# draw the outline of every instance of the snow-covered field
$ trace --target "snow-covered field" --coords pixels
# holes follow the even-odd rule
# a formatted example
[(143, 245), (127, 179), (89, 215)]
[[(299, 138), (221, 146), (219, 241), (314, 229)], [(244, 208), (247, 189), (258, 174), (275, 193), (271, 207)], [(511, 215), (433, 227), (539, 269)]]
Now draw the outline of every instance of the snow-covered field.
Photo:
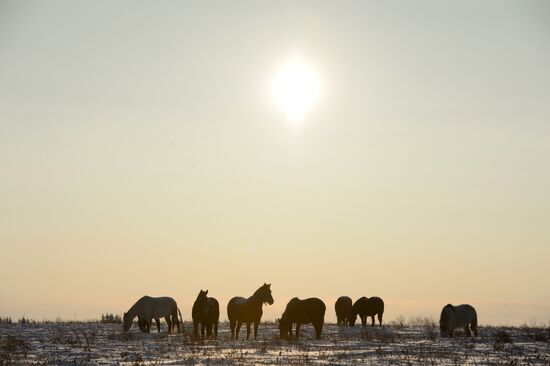
[(434, 324), (407, 326), (388, 325), (382, 328), (344, 328), (331, 324), (325, 325), (322, 340), (313, 340), (313, 329), (309, 326), (303, 326), (301, 340), (285, 341), (279, 339), (277, 325), (272, 323), (262, 323), (259, 332), (259, 339), (255, 341), (229, 340), (227, 323), (220, 324), (220, 340), (196, 341), (191, 336), (192, 325), (186, 322), (183, 334), (167, 334), (165, 323), (161, 333), (142, 334), (135, 325), (128, 334), (123, 334), (120, 324), (78, 323), (51, 323), (47, 324), (0, 324), (0, 364), (40, 364), (73, 365), (87, 364), (158, 365), (227, 365), (231, 364), (290, 365), (304, 364), (345, 365), (509, 365), (550, 365), (550, 328), (519, 327), (515, 328), (495, 327), (480, 327), (480, 338), (465, 338), (459, 331), (455, 339), (441, 339)]

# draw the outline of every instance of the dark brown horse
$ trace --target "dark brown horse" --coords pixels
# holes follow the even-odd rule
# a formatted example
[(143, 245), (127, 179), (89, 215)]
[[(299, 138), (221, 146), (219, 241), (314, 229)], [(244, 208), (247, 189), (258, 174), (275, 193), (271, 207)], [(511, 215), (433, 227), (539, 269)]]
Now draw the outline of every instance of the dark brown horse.
[(354, 326), (356, 319), (357, 315), (359, 315), (361, 319), (363, 326), (366, 326), (366, 321), (368, 316), (372, 317), (372, 322), (371, 326), (374, 326), (375, 322), (374, 316), (377, 314), (380, 326), (381, 328), (382, 324), (382, 318), (384, 310), (384, 303), (382, 299), (378, 297), (373, 297), (369, 298), (365, 297), (362, 297), (353, 304), (351, 317), (350, 320), (350, 326)]
[(205, 328), (206, 329), (207, 337), (211, 339), (213, 334), (215, 339), (216, 339), (218, 335), (219, 311), (219, 303), (215, 298), (207, 297), (208, 291), (200, 290), (192, 309), (192, 315), (194, 330), (194, 335), (196, 339), (198, 336), (198, 331), (199, 323), (201, 326), (201, 338), (204, 339)]
[(298, 340), (299, 336), (300, 326), (303, 324), (312, 324), (316, 333), (316, 339), (320, 339), (323, 326), (326, 307), (323, 301), (317, 298), (310, 298), (303, 300), (301, 300), (296, 297), (289, 301), (283, 314), (279, 321), (280, 337), (284, 339), (290, 339), (292, 336), (292, 327), (295, 322), (296, 324), (296, 337)]
[(352, 309), (352, 299), (347, 296), (340, 296), (335, 303), (335, 309), (337, 320), (337, 325), (344, 325), (344, 326), (348, 325), (351, 317)]
[(247, 329), (247, 334), (246, 339), (249, 340), (250, 330), (250, 324), (254, 322), (254, 339), (256, 339), (258, 327), (263, 313), (262, 307), (265, 302), (271, 306), (274, 302), (271, 292), (270, 285), (265, 283), (259, 289), (255, 291), (253, 295), (247, 299), (240, 297), (235, 297), (230, 300), (227, 306), (227, 314), (229, 319), (231, 332), (233, 339), (238, 339), (238, 334), (243, 323), (246, 323)]
[(442, 337), (448, 336), (449, 338), (453, 338), (454, 329), (463, 327), (466, 335), (469, 337), (471, 336), (470, 328), (476, 337), (478, 336), (477, 322), (478, 323), (476, 310), (470, 305), (466, 304), (454, 306), (448, 303), (442, 310), (440, 318), (440, 329)]

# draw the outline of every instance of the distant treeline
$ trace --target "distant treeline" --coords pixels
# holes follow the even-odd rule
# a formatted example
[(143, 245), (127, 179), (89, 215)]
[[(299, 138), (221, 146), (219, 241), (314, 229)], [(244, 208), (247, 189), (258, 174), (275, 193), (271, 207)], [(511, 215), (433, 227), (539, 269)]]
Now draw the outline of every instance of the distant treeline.
[[(15, 321), (10, 317), (0, 317), (0, 324), (37, 324), (41, 323), (45, 324), (52, 323), (80, 323), (83, 321), (62, 320), (64, 319), (58, 318), (55, 320), (48, 320), (38, 321), (28, 318), (22, 317)], [(118, 324), (122, 324), (122, 316), (110, 313), (106, 313), (101, 315), (101, 320), (84, 321), (90, 323), (99, 322), (105, 324), (112, 324), (110, 323)]]
[[(36, 324), (37, 322), (33, 320), (28, 319), (28, 318), (23, 317), (19, 319), (18, 319), (16, 323), (23, 324)], [(0, 324), (12, 324), (15, 322), (13, 322), (11, 317), (0, 317)]]
[(118, 315), (117, 315), (106, 313), (107, 314), (102, 314), (100, 322), (105, 324), (110, 323), (118, 323), (116, 324), (122, 323), (122, 318)]

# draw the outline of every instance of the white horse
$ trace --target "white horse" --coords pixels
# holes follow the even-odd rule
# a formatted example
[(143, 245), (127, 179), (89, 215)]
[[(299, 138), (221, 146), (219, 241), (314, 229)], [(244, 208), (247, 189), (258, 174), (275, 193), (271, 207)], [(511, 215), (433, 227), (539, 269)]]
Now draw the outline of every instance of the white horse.
[(133, 324), (133, 320), (137, 315), (142, 322), (145, 328), (144, 331), (149, 332), (151, 323), (153, 319), (158, 319), (164, 317), (166, 322), (168, 325), (168, 332), (171, 333), (175, 325), (180, 333), (180, 322), (178, 319), (178, 312), (182, 323), (183, 323), (180, 311), (175, 300), (170, 297), (160, 297), (156, 298), (148, 296), (144, 296), (136, 302), (123, 316), (123, 329), (127, 333)]
[(475, 309), (470, 305), (466, 304), (454, 306), (448, 303), (441, 311), (440, 322), (440, 332), (442, 337), (448, 336), (451, 339), (453, 336), (454, 329), (463, 327), (468, 337), (471, 337), (471, 329), (476, 337), (478, 336), (477, 327), (477, 314)]

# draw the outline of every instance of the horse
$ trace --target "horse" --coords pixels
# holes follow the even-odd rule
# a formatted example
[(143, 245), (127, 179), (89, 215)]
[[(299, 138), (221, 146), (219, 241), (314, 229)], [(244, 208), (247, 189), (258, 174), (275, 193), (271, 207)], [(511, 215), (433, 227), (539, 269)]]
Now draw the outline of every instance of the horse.
[(150, 326), (153, 318), (158, 321), (156, 322), (160, 332), (160, 323), (158, 320), (163, 316), (168, 326), (168, 332), (171, 333), (175, 325), (180, 333), (180, 322), (178, 319), (178, 312), (182, 323), (183, 321), (180, 311), (175, 300), (170, 297), (160, 297), (156, 298), (148, 296), (142, 296), (123, 316), (123, 328), (124, 332), (128, 332), (132, 326), (134, 318), (137, 316), (141, 324), (140, 329), (143, 327), (147, 333), (150, 331)]
[(453, 336), (454, 329), (463, 327), (466, 333), (467, 337), (471, 336), (471, 329), (476, 337), (478, 336), (477, 325), (477, 314), (475, 308), (468, 304), (464, 304), (455, 306), (448, 304), (441, 310), (440, 321), (440, 333), (442, 337), (448, 336), (451, 339)]
[(192, 317), (194, 329), (194, 335), (196, 339), (198, 336), (198, 328), (201, 323), (201, 338), (204, 339), (205, 328), (206, 330), (208, 339), (212, 337), (212, 328), (214, 331), (214, 338), (216, 339), (218, 335), (219, 311), (219, 303), (215, 298), (207, 297), (208, 291), (200, 290), (192, 309)]
[(349, 321), (349, 326), (354, 326), (356, 319), (357, 315), (359, 315), (361, 319), (363, 328), (366, 326), (367, 317), (369, 316), (372, 318), (372, 322), (371, 326), (374, 327), (375, 323), (375, 319), (374, 316), (377, 315), (379, 322), (381, 328), (382, 324), (382, 318), (384, 310), (384, 303), (382, 299), (378, 297), (373, 297), (369, 298), (365, 297), (362, 297), (353, 304), (352, 309), (351, 317)]
[(352, 299), (347, 296), (340, 296), (335, 303), (335, 309), (337, 320), (337, 325), (344, 325), (344, 326), (348, 325), (351, 317), (352, 307)]
[(320, 339), (323, 326), (326, 307), (323, 301), (317, 298), (310, 298), (302, 300), (296, 297), (289, 301), (283, 314), (279, 322), (280, 337), (283, 339), (290, 339), (292, 336), (292, 327), (295, 322), (296, 324), (296, 339), (300, 338), (299, 337), (300, 326), (303, 324), (312, 324), (316, 333), (316, 339)]
[(250, 330), (250, 324), (254, 322), (254, 339), (257, 339), (257, 331), (263, 312), (262, 307), (265, 302), (271, 306), (274, 302), (271, 291), (270, 284), (263, 283), (265, 284), (256, 290), (252, 296), (247, 299), (240, 297), (233, 297), (229, 302), (227, 306), (227, 312), (230, 324), (231, 333), (232, 339), (238, 339), (238, 335), (243, 322), (246, 323), (247, 329), (247, 334), (246, 339), (249, 340)]

